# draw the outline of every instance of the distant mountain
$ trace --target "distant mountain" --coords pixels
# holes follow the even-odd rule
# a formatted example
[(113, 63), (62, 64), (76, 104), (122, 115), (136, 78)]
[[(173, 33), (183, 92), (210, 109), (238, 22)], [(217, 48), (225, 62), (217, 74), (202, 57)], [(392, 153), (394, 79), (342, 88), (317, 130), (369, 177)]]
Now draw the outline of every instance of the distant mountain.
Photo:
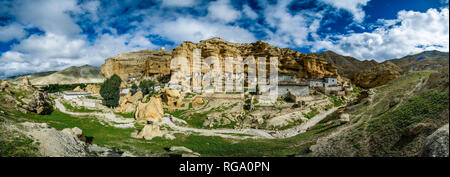
[(322, 58), (326, 59), (328, 63), (330, 63), (337, 67), (339, 75), (343, 76), (351, 80), (352, 83), (361, 87), (366, 88), (370, 88), (380, 86), (385, 84), (390, 81), (395, 79), (401, 75), (402, 69), (393, 63), (389, 61), (387, 61), (380, 63), (374, 60), (361, 60), (348, 56), (343, 56), (335, 53), (331, 51), (326, 51), (315, 55)]
[(417, 54), (411, 55), (406, 56), (401, 58), (389, 60), (390, 61), (397, 65), (404, 71), (415, 70), (436, 69), (449, 65), (449, 53), (447, 52), (442, 52), (434, 50), (435, 51), (425, 51)]
[(98, 67), (87, 65), (81, 66), (73, 66), (57, 72), (55, 71), (46, 72), (30, 74), (31, 75), (25, 75), (10, 79), (11, 82), (20, 83), (24, 77), (28, 77), (30, 81), (33, 85), (38, 85), (59, 84), (63, 84), (86, 83), (99, 83), (104, 81), (104, 78), (100, 71)]

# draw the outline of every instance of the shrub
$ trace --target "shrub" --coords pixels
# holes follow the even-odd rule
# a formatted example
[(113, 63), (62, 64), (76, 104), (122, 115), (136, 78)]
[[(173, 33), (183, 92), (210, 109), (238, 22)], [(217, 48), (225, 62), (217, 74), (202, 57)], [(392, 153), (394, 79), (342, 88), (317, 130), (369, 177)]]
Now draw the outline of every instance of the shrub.
[(137, 85), (133, 83), (131, 87), (131, 90), (130, 91), (133, 96), (138, 90), (138, 86)]
[(143, 93), (143, 95), (146, 95), (150, 93), (151, 91), (153, 94), (154, 90), (155, 82), (151, 80), (144, 80), (140, 82), (139, 87)]

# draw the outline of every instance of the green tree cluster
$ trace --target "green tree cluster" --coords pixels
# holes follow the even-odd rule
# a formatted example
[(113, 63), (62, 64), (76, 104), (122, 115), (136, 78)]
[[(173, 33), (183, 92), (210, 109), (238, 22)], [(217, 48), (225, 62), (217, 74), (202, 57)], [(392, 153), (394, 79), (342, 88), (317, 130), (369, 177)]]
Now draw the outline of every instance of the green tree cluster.
[(120, 85), (122, 81), (120, 77), (114, 74), (114, 75), (104, 81), (103, 85), (101, 86), (100, 93), (103, 98), (103, 102), (105, 106), (112, 107), (116, 107), (119, 105), (120, 93)]
[(145, 95), (146, 95), (150, 93), (153, 93), (154, 91), (155, 82), (151, 80), (144, 80), (140, 82), (139, 87), (141, 90), (144, 96)]

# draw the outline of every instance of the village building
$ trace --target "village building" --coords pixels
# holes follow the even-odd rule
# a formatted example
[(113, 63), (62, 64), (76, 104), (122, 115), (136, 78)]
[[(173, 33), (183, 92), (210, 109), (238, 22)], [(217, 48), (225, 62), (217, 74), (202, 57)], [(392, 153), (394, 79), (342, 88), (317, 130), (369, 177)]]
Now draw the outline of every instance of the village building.
[(62, 94), (64, 98), (65, 99), (67, 99), (82, 98), (91, 96), (91, 94), (87, 92), (81, 91), (66, 91), (62, 93)]
[(326, 78), (318, 79), (309, 79), (309, 87), (329, 87), (336, 86), (338, 85), (337, 81), (338, 81), (336, 77), (324, 77)]
[(296, 96), (308, 96), (309, 94), (309, 88), (307, 84), (291, 83), (279, 83), (278, 86), (278, 96), (281, 97), (286, 96), (290, 93)]

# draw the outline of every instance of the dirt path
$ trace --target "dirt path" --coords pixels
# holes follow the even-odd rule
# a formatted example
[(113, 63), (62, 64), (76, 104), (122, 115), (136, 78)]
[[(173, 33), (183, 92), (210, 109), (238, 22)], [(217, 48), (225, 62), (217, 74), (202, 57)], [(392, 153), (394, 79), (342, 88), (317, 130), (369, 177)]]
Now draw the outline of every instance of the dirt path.
[(90, 113), (74, 112), (73, 112), (66, 110), (66, 109), (59, 99), (55, 99), (55, 105), (57, 109), (66, 114), (72, 115), (75, 116), (89, 116), (101, 118), (106, 121), (109, 122), (114, 123), (113, 127), (114, 126), (120, 128), (133, 128), (134, 126), (134, 119), (126, 118), (124, 118), (120, 116), (113, 113), (94, 112)]
[(277, 133), (273, 134), (273, 137), (278, 138), (287, 138), (292, 137), (305, 132), (310, 128), (317, 124), (318, 123), (330, 114), (340, 108), (341, 107), (336, 107), (321, 113), (308, 120), (308, 121), (292, 128), (276, 132)]
[[(180, 122), (185, 125), (185, 121), (174, 117), (163, 117), (162, 124), (168, 126), (175, 131), (180, 132), (195, 132), (201, 135), (206, 136), (218, 136), (226, 138), (241, 139), (246, 139), (250, 138), (254, 139), (259, 138), (271, 139), (276, 138), (286, 138), (298, 135), (298, 134), (306, 132), (309, 128), (314, 126), (328, 115), (335, 111), (340, 107), (336, 107), (324, 112), (323, 112), (310, 119), (310, 120), (300, 125), (285, 130), (279, 131), (259, 129), (203, 129), (184, 126), (179, 126), (173, 122)], [(56, 108), (62, 112), (70, 115), (79, 116), (92, 116), (96, 117), (101, 118), (109, 122), (115, 123), (114, 126), (120, 128), (134, 128), (134, 119), (127, 119), (117, 115), (113, 113), (107, 113), (99, 112), (89, 113), (73, 112), (66, 110), (66, 109), (59, 99), (55, 99), (55, 104)], [(249, 135), (251, 136), (244, 136)]]

